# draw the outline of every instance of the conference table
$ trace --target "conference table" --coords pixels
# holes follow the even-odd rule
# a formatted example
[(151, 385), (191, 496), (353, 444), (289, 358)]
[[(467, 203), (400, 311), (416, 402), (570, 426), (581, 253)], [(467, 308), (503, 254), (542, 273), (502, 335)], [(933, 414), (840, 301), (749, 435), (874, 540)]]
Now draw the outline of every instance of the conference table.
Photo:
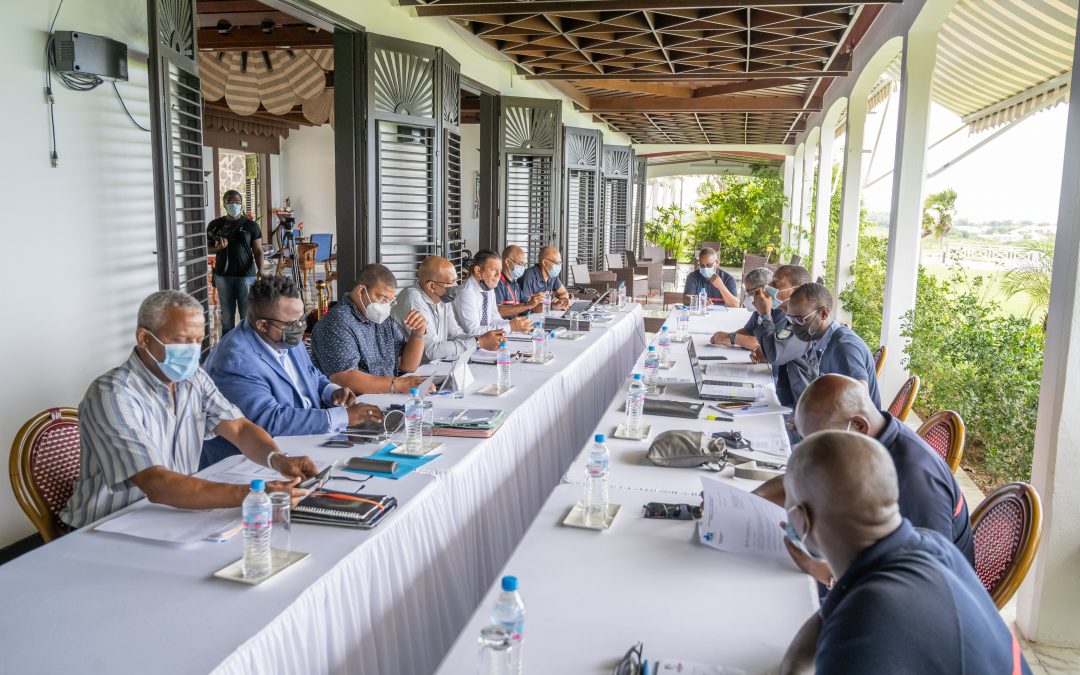
[[(561, 525), (575, 502), (584, 499), (584, 470), (592, 440), (588, 440), (499, 575), (517, 575), (526, 608), (524, 659), (527, 673), (608, 674), (631, 645), (643, 642), (645, 659), (735, 668), (750, 673), (775, 672), (786, 648), (801, 625), (819, 606), (813, 581), (787, 561), (724, 553), (700, 544), (694, 521), (645, 519), (642, 515), (646, 502), (700, 504), (701, 476), (710, 475), (749, 491), (761, 483), (734, 477), (730, 466), (718, 473), (703, 468), (683, 469), (659, 467), (644, 459), (648, 443), (662, 431), (676, 429), (710, 432), (737, 428), (753, 442), (777, 442), (789, 451), (781, 414), (746, 415), (731, 423), (706, 420), (707, 407), (698, 420), (645, 415), (651, 434), (644, 442), (613, 439), (610, 434), (624, 418), (625, 386), (614, 397), (594, 431), (606, 434), (610, 452), (609, 499), (621, 507), (608, 531), (593, 531)], [(706, 316), (691, 317), (690, 335), (700, 356), (725, 355), (727, 364), (748, 364), (749, 352), (707, 344), (715, 330), (735, 331), (750, 317), (746, 310), (713, 308)], [(436, 672), (445, 675), (475, 672), (480, 630), (489, 624), (499, 585), (496, 580)], [(660, 371), (667, 384), (664, 399), (698, 401), (685, 343), (672, 343), (673, 367)], [(666, 322), (674, 331), (674, 312)], [(643, 355), (633, 370), (641, 373)]]
[[(372, 531), (294, 523), (291, 548), (311, 556), (259, 585), (250, 586), (213, 578), (213, 573), (242, 557), (242, 537), (179, 547), (85, 528), (0, 566), (0, 635), (4, 635), (1, 672), (222, 673), (346, 673), (424, 675), (433, 672), (578, 452), (645, 346), (642, 309), (634, 303), (578, 340), (555, 340), (550, 347), (556, 358), (548, 364), (515, 363), (512, 367), (513, 390), (496, 398), (475, 393), (496, 380), (495, 366), (472, 365), (475, 379), (463, 399), (433, 397), (434, 408), (498, 408), (508, 411), (504, 425), (489, 439), (442, 437), (439, 457), (399, 480), (374, 477), (363, 483), (339, 478), (326, 487), (368, 495), (393, 494), (400, 506)], [(376, 450), (374, 445), (342, 449), (319, 447), (326, 435), (276, 438), (282, 450), (327, 463)], [(205, 470), (217, 479), (247, 482), (250, 463), (235, 456)], [(401, 394), (363, 397), (380, 405), (405, 402)], [(141, 501), (113, 515), (117, 517), (139, 509), (166, 509)], [(531, 346), (511, 341), (511, 348), (531, 351)]]

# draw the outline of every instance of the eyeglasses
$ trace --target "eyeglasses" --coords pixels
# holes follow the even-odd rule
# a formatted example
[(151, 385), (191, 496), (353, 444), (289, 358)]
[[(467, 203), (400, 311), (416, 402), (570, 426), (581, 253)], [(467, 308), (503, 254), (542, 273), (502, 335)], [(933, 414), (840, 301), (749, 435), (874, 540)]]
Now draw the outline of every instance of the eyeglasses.
[(643, 672), (643, 663), (642, 658), (643, 644), (640, 642), (630, 648), (612, 671), (612, 675), (641, 675)]
[(436, 280), (432, 279), (431, 282), (437, 284), (445, 288), (456, 287), (459, 285), (456, 281), (450, 282), (443, 282)]
[(805, 326), (808, 320), (823, 308), (820, 307), (801, 317), (797, 316), (787, 315), (787, 320), (792, 324), (798, 326)]
[(293, 321), (285, 321), (270, 317), (264, 317), (260, 320), (281, 324), (281, 328), (284, 330), (290, 328), (298, 329), (307, 327), (306, 319), (305, 317), (301, 317)]

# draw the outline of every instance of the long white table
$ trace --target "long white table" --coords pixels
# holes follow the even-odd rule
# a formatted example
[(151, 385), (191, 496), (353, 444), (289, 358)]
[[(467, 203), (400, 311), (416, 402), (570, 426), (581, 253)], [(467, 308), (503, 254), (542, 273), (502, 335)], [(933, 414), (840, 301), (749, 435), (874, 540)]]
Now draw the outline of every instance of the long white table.
[[(180, 549), (88, 530), (76, 532), (0, 567), (2, 672), (301, 673), (431, 674), (578, 450), (645, 345), (642, 312), (636, 304), (580, 341), (558, 340), (551, 347), (557, 359), (548, 365), (514, 364), (515, 391), (498, 398), (469, 394), (463, 399), (435, 399), (435, 406), (501, 408), (511, 411), (502, 428), (490, 439), (443, 438), (442, 457), (399, 481), (372, 479), (362, 490), (368, 494), (393, 494), (399, 498), (400, 508), (372, 532), (299, 524), (293, 527), (293, 549), (311, 553), (310, 558), (256, 588), (211, 578), (214, 571), (241, 557), (241, 539)], [(373, 445), (344, 450), (318, 447), (321, 437), (278, 438), (283, 449), (325, 460), (371, 453)], [(495, 367), (477, 366), (471, 393), (495, 380)], [(380, 404), (404, 401), (402, 395), (369, 397)]]

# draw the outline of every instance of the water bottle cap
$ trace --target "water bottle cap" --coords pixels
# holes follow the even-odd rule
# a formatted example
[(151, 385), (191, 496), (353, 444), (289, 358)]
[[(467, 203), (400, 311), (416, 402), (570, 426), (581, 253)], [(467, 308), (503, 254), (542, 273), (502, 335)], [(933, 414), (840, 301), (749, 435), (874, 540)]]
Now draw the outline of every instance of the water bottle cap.
[(415, 387), (411, 388), (410, 387), (410, 392), (409, 392), (411, 396), (417, 396), (419, 393), (419, 389)]
[(262, 479), (255, 479), (251, 481), (250, 486), (251, 490), (256, 491), (261, 491), (265, 489), (265, 481)]
[(499, 344), (500, 348), (505, 347), (506, 347), (506, 342), (501, 340)]
[(517, 577), (513, 576), (504, 576), (501, 581), (501, 587), (503, 591), (513, 592), (518, 589), (518, 581)]
[(556, 332), (552, 331), (548, 334), (548, 337), (553, 338), (555, 337), (555, 333)]
[(650, 352), (652, 352), (656, 351), (656, 347), (651, 345), (648, 348), (649, 353)]
[(606, 439), (605, 435), (603, 434), (596, 434), (594, 437), (594, 441), (597, 443), (604, 443)]
[(638, 373), (634, 373), (636, 374), (633, 374), (633, 379), (639, 381), (642, 379), (642, 374)]
[(661, 327), (661, 331), (664, 332), (668, 331), (669, 327), (665, 325)]

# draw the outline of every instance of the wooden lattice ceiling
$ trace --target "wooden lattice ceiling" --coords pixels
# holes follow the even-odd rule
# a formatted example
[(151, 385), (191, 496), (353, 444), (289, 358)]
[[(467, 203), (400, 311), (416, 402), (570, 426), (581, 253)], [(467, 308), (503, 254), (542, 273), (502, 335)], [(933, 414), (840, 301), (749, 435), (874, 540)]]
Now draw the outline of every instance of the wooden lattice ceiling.
[(811, 112), (820, 110), (822, 95), (833, 78), (849, 73), (851, 52), (884, 4), (903, 1), (839, 2), (816, 0), (529, 0), (491, 3), (486, 0), (399, 0), (400, 5), (414, 5), (418, 16), (450, 18), (504, 55), (528, 78), (548, 80), (570, 96), (578, 107), (639, 143), (779, 144), (789, 142)]

